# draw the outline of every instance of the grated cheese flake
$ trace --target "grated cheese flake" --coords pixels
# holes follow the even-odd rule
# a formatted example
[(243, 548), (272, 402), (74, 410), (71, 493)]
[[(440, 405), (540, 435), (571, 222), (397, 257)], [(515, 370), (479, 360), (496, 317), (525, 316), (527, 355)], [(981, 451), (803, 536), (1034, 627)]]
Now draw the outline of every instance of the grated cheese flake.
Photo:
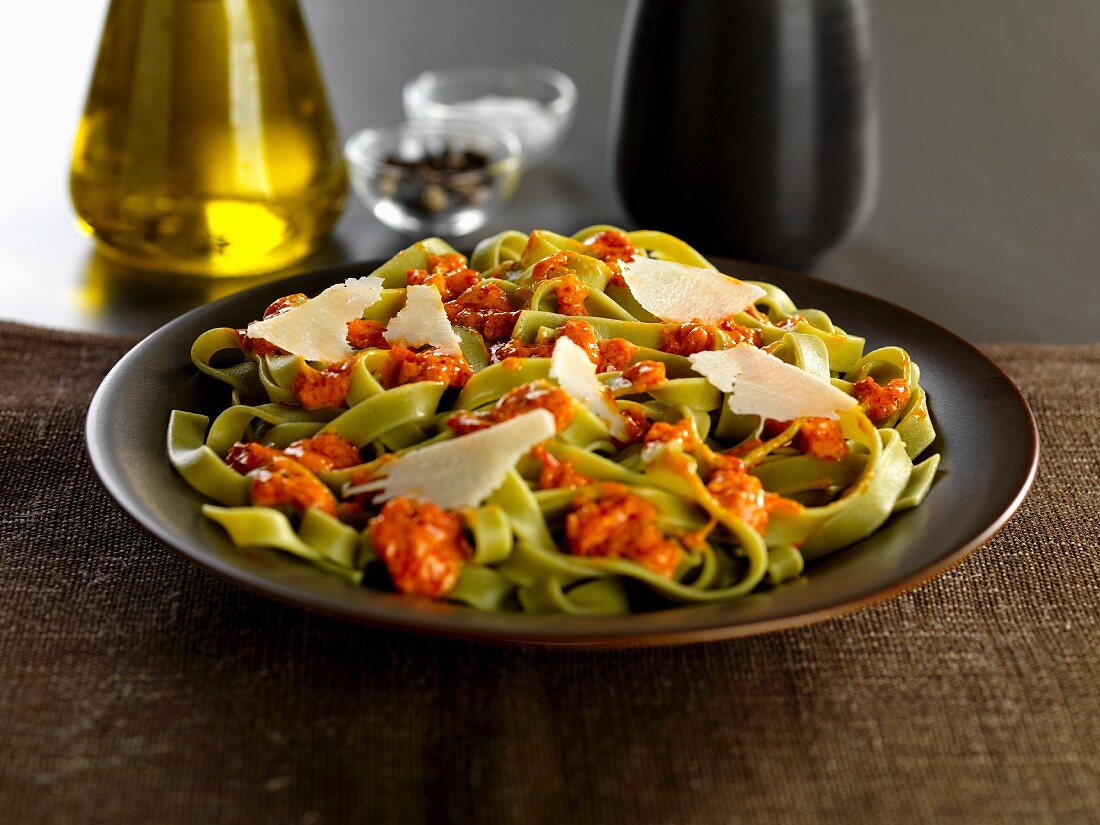
[(365, 309), (375, 304), (382, 295), (383, 279), (373, 276), (358, 278), (349, 278), (344, 283), (331, 286), (304, 303), (266, 319), (250, 323), (245, 333), (252, 338), (261, 338), (292, 354), (303, 356), (307, 361), (335, 361), (349, 357), (355, 352), (346, 341), (348, 322), (360, 318)]
[(857, 405), (857, 400), (827, 382), (749, 344), (739, 344), (729, 349), (696, 353), (688, 357), (693, 369), (721, 391), (729, 393), (728, 407), (735, 413), (757, 415), (774, 420), (787, 421), (802, 417), (838, 418), (838, 410), (847, 410)]
[(460, 339), (450, 324), (439, 291), (431, 285), (411, 285), (406, 288), (406, 304), (389, 322), (384, 336), (388, 343), (412, 347), (427, 345), (447, 354), (457, 354), (460, 350)]
[(563, 334), (556, 341), (552, 354), (549, 374), (567, 393), (586, 407), (606, 424), (610, 433), (614, 438), (622, 440), (628, 438), (626, 424), (608, 388), (597, 378), (596, 367), (582, 348)]
[(649, 312), (665, 321), (679, 323), (697, 321), (714, 325), (730, 318), (766, 294), (762, 288), (712, 270), (638, 256), (632, 260), (620, 264), (620, 273), (635, 299)]
[(535, 409), (490, 427), (462, 436), (408, 451), (383, 467), (384, 476), (343, 490), (345, 496), (377, 491), (376, 503), (401, 496), (425, 500), (447, 509), (478, 506), (499, 487), (518, 460), (532, 448), (556, 435), (555, 417), (546, 409)]

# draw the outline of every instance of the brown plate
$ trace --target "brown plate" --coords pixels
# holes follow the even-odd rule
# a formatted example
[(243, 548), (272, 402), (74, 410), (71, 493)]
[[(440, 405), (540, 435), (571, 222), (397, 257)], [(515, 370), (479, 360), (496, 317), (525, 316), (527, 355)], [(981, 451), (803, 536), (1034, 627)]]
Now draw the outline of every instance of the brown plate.
[(789, 292), (798, 306), (824, 309), (840, 327), (867, 338), (868, 349), (892, 343), (904, 347), (919, 365), (939, 437), (929, 450), (943, 454), (938, 477), (922, 507), (894, 516), (872, 536), (809, 567), (804, 579), (727, 604), (683, 607), (624, 617), (536, 616), (488, 613), (356, 587), (274, 550), (234, 548), (220, 527), (200, 515), (201, 498), (170, 467), (165, 454), (165, 431), (170, 410), (181, 409), (215, 415), (229, 401), (226, 387), (201, 375), (189, 362), (189, 347), (201, 332), (220, 325), (242, 327), (278, 296), (300, 291), (311, 294), (348, 277), (369, 273), (379, 262), (331, 268), (256, 287), (189, 312), (143, 340), (112, 369), (96, 393), (89, 410), (86, 433), (89, 458), (102, 483), (123, 510), (156, 538), (212, 572), (254, 591), (313, 610), (361, 622), (427, 633), (496, 642), (632, 646), (738, 637), (784, 629), (848, 613), (902, 592), (955, 564), (989, 538), (1016, 510), (1033, 480), (1038, 454), (1037, 434), (1031, 412), (1014, 384), (976, 348), (939, 326), (897, 306), (854, 291), (794, 273), (715, 259), (724, 272), (772, 282)]

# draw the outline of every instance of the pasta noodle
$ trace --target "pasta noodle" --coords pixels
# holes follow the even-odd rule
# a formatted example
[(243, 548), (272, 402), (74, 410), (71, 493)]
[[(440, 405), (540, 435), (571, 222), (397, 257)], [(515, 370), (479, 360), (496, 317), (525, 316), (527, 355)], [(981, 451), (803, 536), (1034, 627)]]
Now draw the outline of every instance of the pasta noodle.
[[(168, 459), (187, 483), (212, 502), (202, 509), (237, 545), (267, 547), (290, 553), (352, 583), (452, 601), (478, 610), (607, 615), (730, 600), (801, 577), (807, 564), (876, 532), (892, 513), (918, 506), (934, 480), (940, 456), (921, 457), (936, 437), (917, 365), (897, 345), (864, 352), (864, 340), (835, 326), (821, 310), (800, 309), (777, 286), (756, 281), (756, 301), (715, 326), (649, 313), (619, 275), (619, 265), (637, 255), (713, 270), (714, 266), (683, 241), (663, 233), (594, 225), (571, 236), (507, 231), (480, 242), (468, 261), (440, 239), (428, 239), (403, 250), (371, 274), (381, 279), (381, 297), (345, 324), (353, 356), (336, 363), (310, 362), (240, 329), (214, 328), (196, 339), (190, 355), (197, 369), (227, 386), (229, 405), (212, 420), (194, 413), (175, 410), (167, 428)], [(731, 412), (728, 393), (692, 369), (691, 353), (752, 346), (859, 401), (831, 417), (782, 420)], [(446, 511), (431, 501), (449, 470), (423, 480), (423, 493), (383, 501), (372, 492), (394, 462), (429, 444), (444, 445), (449, 464), (493, 476), (489, 496)], [(461, 344), (458, 353), (392, 345), (383, 334), (414, 283), (434, 286)], [(484, 457), (464, 452), (463, 436), (539, 408), (553, 412), (557, 433), (510, 466), (490, 466)], [(565, 338), (590, 358), (606, 400), (597, 415), (551, 365), (559, 341)], [(607, 404), (618, 411), (628, 435), (615, 440), (607, 427)], [(268, 312), (293, 312), (306, 296), (289, 296)]]

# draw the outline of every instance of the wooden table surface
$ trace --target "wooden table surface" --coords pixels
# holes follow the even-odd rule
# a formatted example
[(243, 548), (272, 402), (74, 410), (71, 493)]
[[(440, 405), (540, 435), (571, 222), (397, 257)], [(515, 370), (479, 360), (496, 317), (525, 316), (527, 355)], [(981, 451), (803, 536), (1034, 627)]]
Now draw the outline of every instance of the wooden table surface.
[[(924, 0), (884, 0), (873, 5), (880, 73), (883, 148), (881, 189), (877, 211), (861, 234), (823, 259), (813, 274), (904, 304), (973, 340), (1082, 342), (1100, 339), (1100, 4), (1088, 0)], [(569, 232), (593, 222), (628, 223), (609, 186), (606, 166), (608, 101), (625, 0), (472, 0), (363, 3), (358, 0), (302, 0), (342, 133), (400, 119), (402, 82), (423, 69), (490, 62), (531, 61), (557, 66), (575, 78), (580, 91), (578, 119), (566, 143), (549, 164), (527, 176), (508, 212), (485, 229), (546, 227)], [(66, 25), (58, 26), (54, 4), (18, 4), (0, 35), (0, 76), (4, 77), (7, 118), (0, 134), (0, 274), (5, 288), (0, 317), (72, 329), (146, 333), (195, 304), (249, 282), (202, 284), (123, 270), (95, 254), (90, 240), (77, 232), (68, 196), (69, 151), (91, 72), (106, 1), (66, 4)], [(295, 268), (388, 256), (407, 240), (383, 227), (357, 202), (350, 205), (327, 247)]]

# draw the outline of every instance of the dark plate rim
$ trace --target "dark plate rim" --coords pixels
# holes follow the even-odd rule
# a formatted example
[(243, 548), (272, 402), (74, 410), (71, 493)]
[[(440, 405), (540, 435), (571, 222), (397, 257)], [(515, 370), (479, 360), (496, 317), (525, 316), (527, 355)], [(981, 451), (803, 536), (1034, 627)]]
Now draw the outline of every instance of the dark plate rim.
[[(581, 634), (565, 633), (556, 628), (547, 632), (533, 626), (489, 633), (436, 621), (408, 621), (378, 613), (351, 611), (331, 600), (231, 566), (212, 556), (195, 552), (133, 502), (112, 473), (108, 456), (94, 436), (106, 409), (112, 383), (128, 370), (130, 362), (140, 361), (154, 339), (188, 325), (194, 316), (235, 300), (245, 293), (271, 288), (284, 281), (266, 282), (192, 309), (143, 338), (116, 363), (100, 383), (89, 405), (85, 429), (85, 450), (95, 476), (116, 506), (147, 534), (191, 562), (222, 579), (251, 592), (321, 614), (374, 627), (467, 641), (511, 645), (532, 645), (556, 647), (646, 647), (732, 639), (788, 630), (855, 613), (901, 594), (951, 569), (989, 540), (1016, 513), (1035, 480), (1039, 455), (1039, 436), (1034, 416), (1023, 394), (1009, 376), (981, 350), (947, 328), (908, 309), (865, 292), (781, 268), (752, 263), (754, 270), (781, 273), (783, 277), (823, 284), (843, 298), (845, 293), (874, 301), (915, 318), (951, 342), (978, 357), (1007, 386), (1027, 419), (1028, 456), (1025, 471), (1014, 484), (1015, 494), (999, 513), (954, 549), (899, 580), (860, 597), (846, 599), (814, 609), (730, 624), (718, 622), (660, 632), (636, 633), (625, 623), (621, 631)], [(296, 274), (291, 278), (302, 279), (351, 268), (374, 269), (386, 259), (374, 259), (362, 262), (323, 267)]]

